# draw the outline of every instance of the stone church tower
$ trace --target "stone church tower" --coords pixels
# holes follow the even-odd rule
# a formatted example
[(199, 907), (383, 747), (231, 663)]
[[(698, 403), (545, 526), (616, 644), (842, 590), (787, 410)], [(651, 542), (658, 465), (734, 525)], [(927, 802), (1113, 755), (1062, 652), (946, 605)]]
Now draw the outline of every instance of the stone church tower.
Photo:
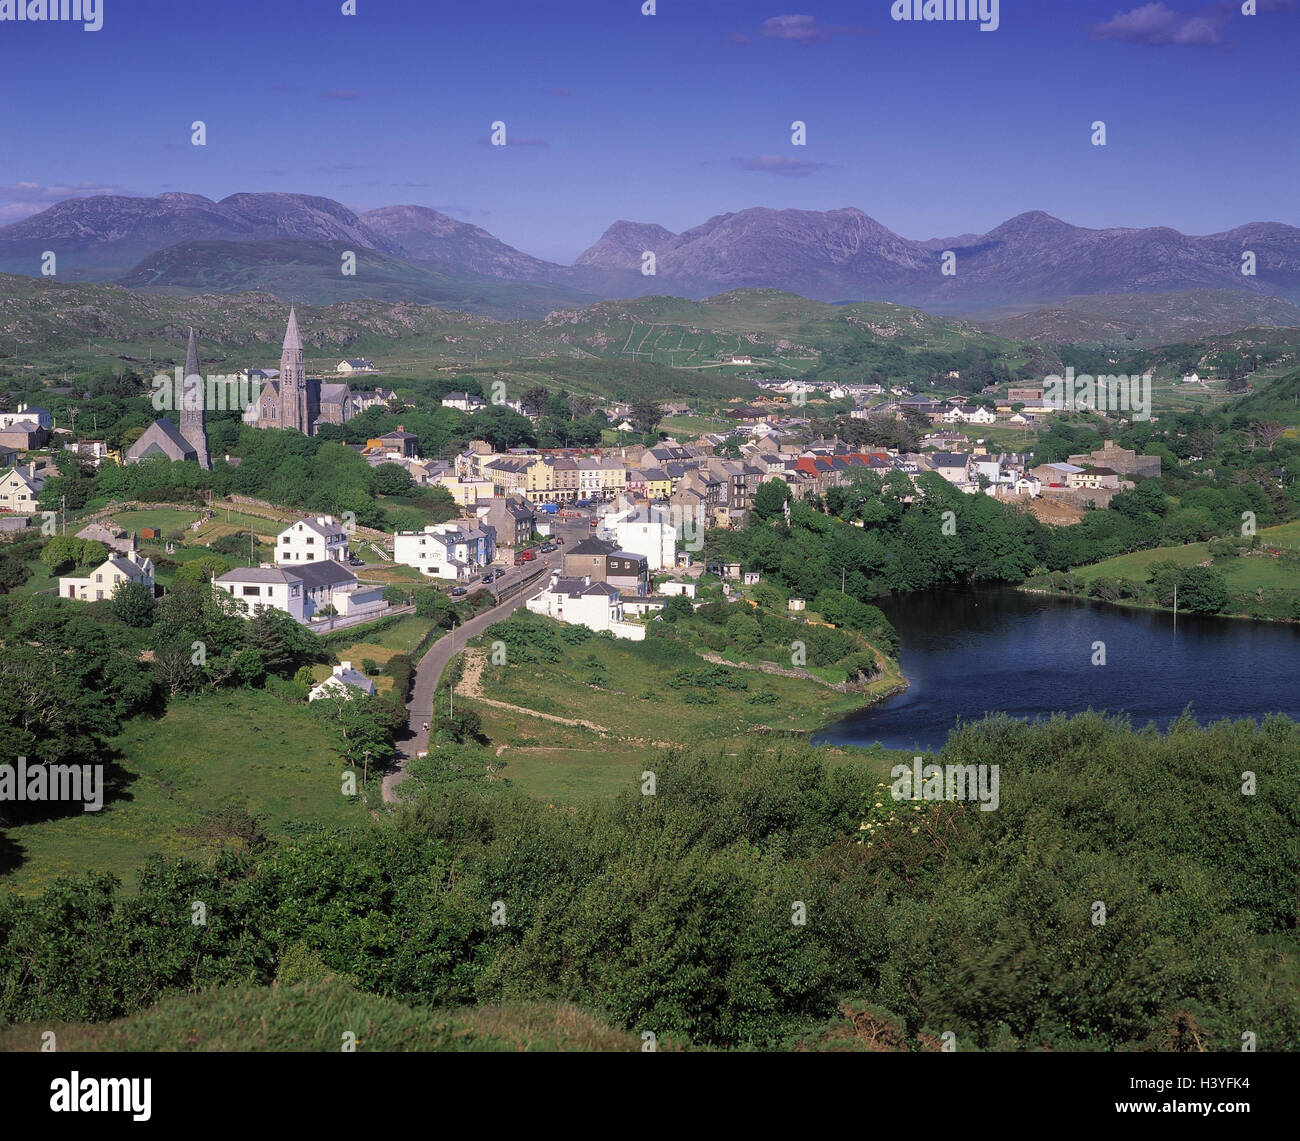
[(206, 393), (197, 355), (195, 331), (190, 327), (186, 361), (183, 379), (179, 415), (179, 431), (186, 441), (195, 451), (199, 465), (206, 470), (211, 470), (212, 466), (206, 438), (205, 411)]
[(302, 345), (297, 323), (295, 310), (292, 306), (283, 343), (279, 379), (279, 428), (294, 429), (310, 436), (311, 432), (308, 409), (308, 396)]

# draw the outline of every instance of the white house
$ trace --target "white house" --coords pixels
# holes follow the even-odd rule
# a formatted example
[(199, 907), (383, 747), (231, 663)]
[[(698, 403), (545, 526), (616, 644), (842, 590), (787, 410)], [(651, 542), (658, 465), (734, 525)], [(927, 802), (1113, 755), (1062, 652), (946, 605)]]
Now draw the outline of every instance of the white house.
[(603, 529), (613, 536), (620, 550), (645, 556), (651, 573), (676, 566), (677, 548), (677, 532), (667, 509), (645, 504), (608, 515), (603, 519)]
[(658, 589), (659, 593), (666, 596), (684, 596), (692, 599), (696, 597), (696, 584), (692, 582), (674, 581), (663, 582)]
[(136, 552), (115, 554), (84, 577), (59, 577), (59, 596), (84, 601), (95, 601), (112, 598), (118, 587), (125, 582), (134, 582), (148, 586), (152, 591), (154, 584), (154, 569), (151, 559)]
[(597, 632), (610, 631), (615, 637), (636, 641), (645, 640), (646, 627), (625, 621), (624, 605), (617, 589), (607, 583), (593, 582), (589, 576), (580, 579), (554, 576), (546, 590), (525, 604), (529, 611), (572, 624), (583, 625)]
[(476, 412), (486, 407), (485, 401), (479, 395), (462, 392), (450, 392), (441, 401), (441, 406), (451, 408), (468, 413)]
[(428, 576), (452, 579), (468, 578), (496, 559), (495, 528), (479, 520), (459, 519), (448, 522), (426, 526), (423, 531), (397, 532), (394, 537), (393, 557), (395, 562), (415, 567)]
[(346, 616), (382, 611), (388, 608), (382, 597), (383, 585), (362, 586), (351, 571), (336, 561), (327, 559), (290, 567), (264, 564), (255, 568), (239, 568), (229, 571), (213, 580), (213, 587), (235, 598), (243, 615), (251, 616), (263, 607), (281, 610), (303, 624), (323, 616), (321, 612), (330, 607), (337, 615)]
[(363, 357), (355, 359), (347, 359), (340, 361), (336, 369), (337, 373), (369, 373), (377, 371), (373, 363)]
[(308, 698), (309, 702), (328, 697), (342, 696), (350, 698), (354, 695), (349, 690), (355, 689), (373, 696), (376, 692), (375, 684), (363, 673), (353, 669), (350, 661), (344, 661), (334, 667), (331, 676), (314, 686), (309, 692)]
[(348, 537), (344, 527), (327, 514), (302, 519), (292, 524), (276, 537), (275, 562), (280, 565), (294, 565), (306, 562), (329, 560), (344, 562), (347, 556)]
[(940, 417), (945, 423), (953, 423), (990, 424), (996, 421), (996, 414), (985, 407), (972, 405), (959, 405), (952, 408)]
[(8, 429), (18, 423), (28, 421), (47, 431), (51, 429), (53, 421), (51, 413), (45, 409), (24, 404), (19, 404), (16, 412), (8, 412), (0, 413), (0, 430)]

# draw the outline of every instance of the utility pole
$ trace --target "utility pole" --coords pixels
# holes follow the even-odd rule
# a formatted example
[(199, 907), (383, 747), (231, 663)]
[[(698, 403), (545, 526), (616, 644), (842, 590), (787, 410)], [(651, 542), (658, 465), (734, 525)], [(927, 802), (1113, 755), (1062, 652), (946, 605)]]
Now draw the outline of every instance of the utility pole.
[(846, 568), (842, 568), (842, 577), (841, 594), (843, 595), (845, 592)]
[(62, 535), (66, 537), (66, 495), (60, 495), (62, 525)]

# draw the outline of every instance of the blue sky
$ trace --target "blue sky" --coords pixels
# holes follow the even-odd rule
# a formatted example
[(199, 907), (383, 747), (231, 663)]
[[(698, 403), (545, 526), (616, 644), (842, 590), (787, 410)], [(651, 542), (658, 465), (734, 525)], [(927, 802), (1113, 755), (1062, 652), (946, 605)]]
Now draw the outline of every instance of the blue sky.
[[(906, 237), (922, 239), (985, 231), (1021, 212), (1038, 208), (1083, 226), (1165, 226), (1205, 234), (1256, 220), (1300, 224), (1299, 13), (1295, 0), (1259, 0), (1259, 15), (1241, 16), (1239, 3), (1135, 3), (1131, 0), (1001, 0), (997, 32), (969, 24), (894, 22), (888, 0), (657, 0), (658, 15), (641, 15), (641, 0), (356, 0), (357, 16), (342, 15), (342, 0), (105, 0), (102, 31), (57, 23), (0, 22), (5, 115), (0, 118), (0, 221), (13, 221), (62, 198), (90, 193), (293, 191), (330, 196), (357, 210), (398, 203), (425, 204), (476, 224), (529, 253), (567, 263), (617, 219), (657, 222), (677, 231), (749, 206), (814, 209), (856, 206)], [(509, 146), (486, 146), (492, 121), (505, 120)], [(1090, 125), (1107, 122), (1108, 147), (1090, 146)], [(207, 123), (208, 146), (190, 146), (190, 123)], [(791, 146), (792, 121), (806, 121), (808, 146)]]

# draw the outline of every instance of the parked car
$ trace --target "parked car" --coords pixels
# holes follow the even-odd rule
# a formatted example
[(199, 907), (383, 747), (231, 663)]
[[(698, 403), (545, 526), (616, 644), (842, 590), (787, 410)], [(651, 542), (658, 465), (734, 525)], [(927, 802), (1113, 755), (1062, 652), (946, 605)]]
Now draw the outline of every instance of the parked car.
[(536, 560), (536, 553), (533, 549), (523, 550), (520, 557), (524, 562)]
[(525, 564), (525, 560), (522, 553), (515, 557), (513, 564), (515, 566), (521, 566)]
[(353, 566), (364, 566), (365, 564), (364, 560), (353, 555), (350, 555), (347, 560), (348, 565)]
[(558, 545), (562, 545), (564, 542), (563, 536), (558, 536), (558, 535), (553, 538), (553, 542)]
[(540, 549), (542, 553), (551, 553), (558, 549), (555, 544), (551, 543), (543, 545)]
[(593, 529), (598, 528), (598, 523), (597, 519), (593, 518), (589, 521), (589, 527)]
[(453, 588), (449, 593), (453, 596), (462, 596), (468, 594), (468, 588), (462, 586), (458, 586)]

